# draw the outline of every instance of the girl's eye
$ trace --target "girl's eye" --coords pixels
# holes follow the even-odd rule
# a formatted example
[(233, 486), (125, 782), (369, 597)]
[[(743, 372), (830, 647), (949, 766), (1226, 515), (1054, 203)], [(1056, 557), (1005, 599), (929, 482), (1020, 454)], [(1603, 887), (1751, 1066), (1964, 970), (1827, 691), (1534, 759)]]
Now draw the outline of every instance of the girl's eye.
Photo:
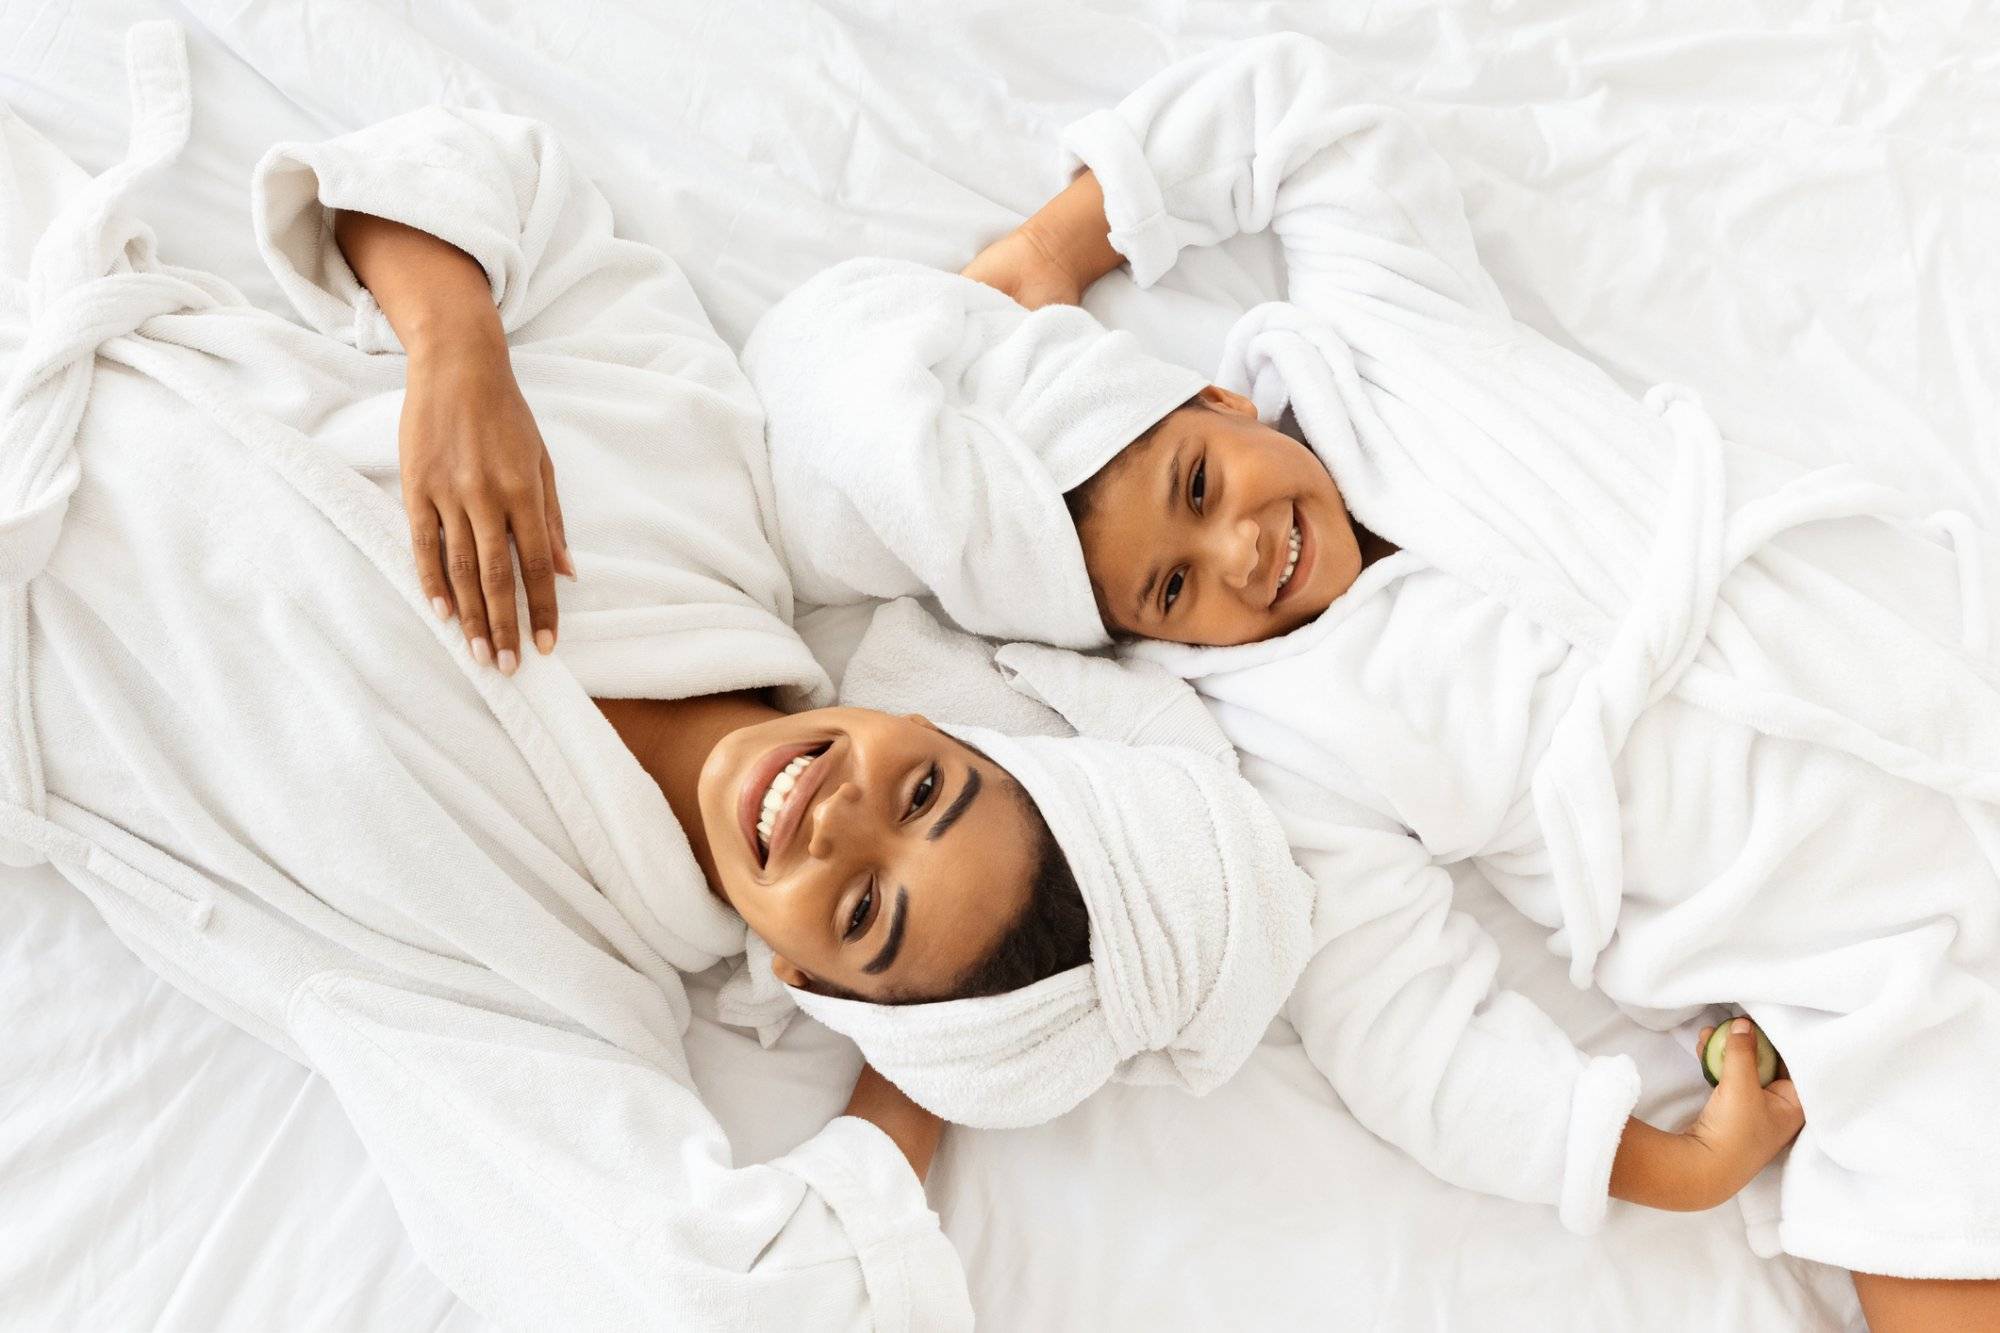
[(851, 941), (859, 935), (865, 926), (875, 898), (875, 890), (872, 883), (857, 902), (851, 916), (844, 940)]
[(912, 817), (921, 811), (931, 800), (937, 789), (939, 779), (937, 767), (933, 765), (913, 790), (910, 805), (905, 817)]
[(1201, 512), (1205, 496), (1205, 459), (1197, 463), (1192, 473), (1190, 484), (1190, 503), (1197, 513)]
[(1170, 611), (1180, 595), (1185, 581), (1184, 571), (1176, 570), (1166, 582), (1163, 594), (1163, 610)]

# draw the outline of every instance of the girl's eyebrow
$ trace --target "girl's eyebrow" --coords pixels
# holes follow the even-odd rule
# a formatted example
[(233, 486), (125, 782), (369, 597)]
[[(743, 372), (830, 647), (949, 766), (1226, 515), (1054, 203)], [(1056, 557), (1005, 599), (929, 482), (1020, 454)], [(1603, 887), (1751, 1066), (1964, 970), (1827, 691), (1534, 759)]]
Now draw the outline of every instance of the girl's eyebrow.
[[(1182, 450), (1177, 448), (1171, 460), (1164, 500), (1164, 511), (1171, 516), (1180, 494), (1180, 482)], [(1136, 611), (1140, 617), (1144, 617), (1152, 603), (1152, 594), (1160, 579), (1159, 567), (1152, 567), (1149, 571), (1136, 599)]]
[(979, 793), (982, 783), (981, 775), (976, 768), (968, 767), (966, 780), (959, 794), (953, 802), (939, 817), (925, 834), (926, 841), (936, 841), (945, 834), (962, 815)]
[(907, 888), (899, 885), (895, 907), (884, 946), (877, 956), (863, 967), (863, 972), (870, 975), (878, 975), (892, 965), (901, 948), (904, 935), (907, 916)]

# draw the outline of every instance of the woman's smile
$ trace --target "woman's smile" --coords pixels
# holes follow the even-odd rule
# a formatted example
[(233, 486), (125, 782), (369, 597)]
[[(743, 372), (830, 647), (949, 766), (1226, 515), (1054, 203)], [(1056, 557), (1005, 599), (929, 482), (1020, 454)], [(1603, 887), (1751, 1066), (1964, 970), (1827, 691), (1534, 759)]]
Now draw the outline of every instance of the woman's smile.
[(760, 867), (768, 867), (788, 843), (826, 772), (824, 759), (834, 743), (823, 740), (811, 742), (792, 742), (777, 746), (747, 770), (738, 799), (739, 826), (753, 858)]

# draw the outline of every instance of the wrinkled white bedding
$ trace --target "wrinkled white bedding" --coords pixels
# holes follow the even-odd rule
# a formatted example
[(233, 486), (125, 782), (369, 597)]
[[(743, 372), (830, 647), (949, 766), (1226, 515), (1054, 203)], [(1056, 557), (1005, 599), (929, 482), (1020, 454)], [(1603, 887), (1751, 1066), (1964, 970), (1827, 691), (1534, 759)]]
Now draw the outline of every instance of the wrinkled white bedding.
[[(1887, 2), (1825, 5), (1804, 19), (1788, 4), (1517, 3), (1494, 15), (1394, 0), (1348, 15), (1310, 4), (1135, 6), (1117, 15), (1046, 0), (1000, 5), (555, 5), (479, 0), (425, 4), (0, 0), (0, 96), (82, 162), (115, 159), (125, 132), (118, 35), (130, 20), (166, 15), (189, 22), (197, 92), (195, 139), (178, 172), (143, 202), (169, 257), (227, 274), (263, 304), (279, 307), (252, 249), (245, 198), (249, 166), (272, 139), (318, 137), (437, 99), (496, 106), (550, 120), (603, 182), (627, 232), (673, 250), (725, 334), (738, 342), (765, 304), (827, 262), (865, 252), (956, 264), (1054, 187), (1053, 130), (1082, 109), (1107, 104), (1177, 54), (1251, 32), (1295, 26), (1334, 42), (1402, 91), (1463, 180), (1482, 254), (1517, 313), (1637, 386), (1665, 379), (1697, 385), (1727, 432), (1809, 460), (1846, 456), (1930, 497), (2000, 519), (2000, 444), (1993, 429), (1999, 344), (2000, 21), (1974, 8), (1932, 28)], [(1291, 1041), (1273, 1039), (1239, 1080), (1202, 1102), (1160, 1090), (1112, 1088), (1066, 1119), (1032, 1131), (949, 1135), (929, 1192), (964, 1255), (986, 1327), (1838, 1328), (1859, 1326), (1841, 1274), (1748, 1255), (1735, 1209), (1687, 1218), (1620, 1208), (1597, 1239), (1567, 1238), (1545, 1212), (1449, 1190), (1356, 1127)], [(0, 1327), (465, 1329), (478, 1326), (412, 1258), (384, 1191), (322, 1083), (153, 979), (48, 873), (4, 871), (0, 901)], [(701, 1020), (689, 1038), (697, 1074), (746, 1160), (785, 1151), (838, 1107), (853, 1055), (803, 1024), (775, 1050)], [(1571, 991), (1529, 926), (1468, 880), (1460, 896), (1502, 942), (1505, 983), (1527, 991), (1592, 1051), (1630, 1051), (1648, 1080), (1641, 1112), (1672, 1122), (1700, 1100), (1686, 1039), (1631, 1030), (1597, 996)], [(1096, 305), (1205, 365), (1230, 314), (1268, 291), (1269, 256), (1243, 245), (1190, 273), (1180, 296), (1143, 297), (1114, 281)]]

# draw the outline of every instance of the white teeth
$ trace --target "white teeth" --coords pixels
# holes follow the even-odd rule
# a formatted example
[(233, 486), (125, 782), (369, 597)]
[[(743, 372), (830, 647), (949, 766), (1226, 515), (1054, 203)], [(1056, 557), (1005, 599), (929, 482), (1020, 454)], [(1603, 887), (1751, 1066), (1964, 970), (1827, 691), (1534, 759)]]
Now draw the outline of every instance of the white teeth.
[(1282, 591), (1289, 582), (1295, 571), (1301, 549), (1302, 537), (1299, 529), (1295, 523), (1290, 529), (1288, 540), (1289, 553), (1287, 562), (1276, 584), (1276, 591)]
[(768, 852), (770, 838), (786, 797), (796, 784), (799, 776), (817, 755), (809, 753), (798, 756), (776, 775), (763, 797), (756, 831), (762, 851)]

